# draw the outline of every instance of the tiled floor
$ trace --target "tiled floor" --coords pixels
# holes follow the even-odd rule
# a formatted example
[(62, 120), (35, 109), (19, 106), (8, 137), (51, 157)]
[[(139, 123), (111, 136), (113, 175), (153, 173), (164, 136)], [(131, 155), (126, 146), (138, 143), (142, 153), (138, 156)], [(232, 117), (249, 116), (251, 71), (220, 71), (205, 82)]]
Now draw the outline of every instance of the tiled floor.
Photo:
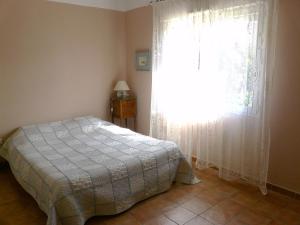
[[(89, 220), (85, 225), (175, 225), (179, 224), (192, 225), (217, 225), (221, 224), (238, 225), (300, 225), (300, 201), (272, 192), (266, 196), (262, 196), (256, 188), (239, 182), (225, 182), (216, 177), (216, 171), (212, 169), (208, 169), (203, 171), (196, 171), (197, 175), (204, 181), (195, 185), (175, 185), (167, 192), (154, 197), (137, 204), (128, 211), (116, 216), (102, 217), (96, 217)], [(16, 182), (8, 168), (2, 168), (0, 171), (0, 225), (46, 225), (46, 215), (40, 210), (35, 202)]]

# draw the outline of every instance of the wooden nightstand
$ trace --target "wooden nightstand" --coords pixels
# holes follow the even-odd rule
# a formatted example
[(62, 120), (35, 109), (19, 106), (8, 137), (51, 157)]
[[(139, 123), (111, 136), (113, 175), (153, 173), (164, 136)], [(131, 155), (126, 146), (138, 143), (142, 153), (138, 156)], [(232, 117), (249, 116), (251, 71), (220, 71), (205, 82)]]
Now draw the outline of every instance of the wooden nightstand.
[(125, 119), (125, 125), (127, 128), (127, 119), (129, 118), (133, 118), (134, 122), (134, 130), (136, 130), (136, 98), (131, 96), (130, 97), (122, 98), (112, 97), (110, 103), (111, 112), (112, 122), (114, 123), (115, 118), (121, 119), (120, 120), (122, 124), (123, 119), (124, 121)]

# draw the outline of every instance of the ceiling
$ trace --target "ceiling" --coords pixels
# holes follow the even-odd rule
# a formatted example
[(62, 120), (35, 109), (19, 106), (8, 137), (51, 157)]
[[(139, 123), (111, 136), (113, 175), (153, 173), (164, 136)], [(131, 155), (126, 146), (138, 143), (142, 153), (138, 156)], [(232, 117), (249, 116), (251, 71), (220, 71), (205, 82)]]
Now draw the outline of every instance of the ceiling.
[(49, 0), (47, 1), (52, 1), (64, 3), (79, 5), (86, 6), (101, 8), (116, 10), (121, 11), (128, 11), (132, 9), (144, 6), (149, 5), (150, 0)]

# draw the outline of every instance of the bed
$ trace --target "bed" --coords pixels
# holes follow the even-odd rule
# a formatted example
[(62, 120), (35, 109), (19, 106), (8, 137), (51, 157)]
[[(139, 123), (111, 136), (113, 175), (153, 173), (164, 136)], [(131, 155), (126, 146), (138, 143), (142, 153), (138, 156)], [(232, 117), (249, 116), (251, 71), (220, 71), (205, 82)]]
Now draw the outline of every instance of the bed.
[(90, 217), (98, 215), (111, 215), (123, 212), (138, 202), (169, 189), (174, 181), (190, 184), (198, 183), (198, 179), (194, 176), (190, 166), (183, 156), (175, 143), (156, 139), (136, 133), (91, 116), (68, 120), (20, 127), (6, 142), (0, 150), (0, 155), (7, 160), (16, 179), (29, 194), (35, 199), (39, 206), (48, 216), (47, 225), (83, 225)]

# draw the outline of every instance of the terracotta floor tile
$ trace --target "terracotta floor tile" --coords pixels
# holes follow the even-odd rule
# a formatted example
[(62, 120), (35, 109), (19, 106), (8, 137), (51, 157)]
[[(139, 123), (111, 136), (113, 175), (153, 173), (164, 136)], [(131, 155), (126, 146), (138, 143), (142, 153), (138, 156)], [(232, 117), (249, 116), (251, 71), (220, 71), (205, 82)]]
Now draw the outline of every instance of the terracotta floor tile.
[(231, 198), (231, 199), (236, 202), (246, 207), (250, 207), (257, 203), (257, 202), (263, 198), (263, 195), (261, 193), (257, 192), (253, 193), (245, 192), (240, 192), (236, 194)]
[(186, 202), (181, 205), (184, 209), (185, 208), (198, 215), (205, 211), (209, 208), (213, 206), (207, 202), (197, 197), (194, 197), (194, 198)]
[(162, 200), (164, 195), (158, 195), (147, 199), (140, 202), (139, 203), (139, 204), (134, 206), (133, 208), (144, 208), (151, 207), (155, 201), (156, 202), (159, 201), (161, 198)]
[(198, 185), (203, 188), (207, 189), (218, 186), (219, 185), (223, 184), (223, 181), (216, 176), (207, 175), (203, 175), (204, 173), (203, 171), (201, 172), (196, 173), (197, 176), (201, 181)]
[(14, 201), (9, 203), (0, 205), (0, 215), (6, 214), (9, 215), (23, 215), (35, 217), (41, 217), (46, 216), (39, 208), (37, 204), (34, 200), (33, 198), (25, 197), (24, 198), (17, 200), (19, 201)]
[(1, 224), (24, 224), (36, 224), (32, 222), (35, 221), (43, 221), (43, 224), (46, 224), (46, 216), (38, 207), (34, 200), (26, 199), (27, 200), (20, 199), (20, 200), (0, 205), (0, 220)]
[(222, 225), (227, 223), (228, 222), (244, 208), (239, 204), (231, 200), (225, 200), (219, 204), (209, 209), (202, 214), (201, 215), (202, 217), (215, 224), (220, 224)]
[(0, 189), (0, 204), (5, 204), (19, 199), (24, 197), (28, 195), (23, 189), (17, 182), (11, 174), (11, 176), (7, 176), (1, 179), (5, 180), (5, 182), (1, 182)]
[(300, 214), (297, 213), (291, 210), (284, 208), (280, 210), (276, 219), (277, 222), (288, 225), (300, 225)]
[(196, 196), (200, 198), (205, 199), (212, 205), (214, 205), (226, 199), (228, 199), (228, 195), (223, 193), (224, 192), (217, 191), (213, 189), (210, 189), (197, 194)]
[(107, 225), (142, 225), (142, 222), (138, 221), (135, 217), (128, 212), (126, 212), (116, 216), (115, 216), (111, 218), (104, 221), (104, 224)]
[(238, 193), (240, 191), (236, 188), (235, 188), (232, 186), (224, 184), (225, 185), (221, 185), (214, 188), (212, 190), (222, 193), (225, 196), (230, 197)]
[(207, 220), (213, 223), (218, 224), (224, 224), (230, 220), (231, 218), (228, 214), (221, 209), (219, 208), (213, 208), (207, 211), (204, 214), (200, 215)]
[(183, 225), (214, 225), (208, 221), (200, 216), (198, 216), (189, 221), (185, 224)]
[(292, 199), (290, 199), (288, 203), (287, 208), (291, 209), (292, 210), (297, 213), (300, 213), (300, 200)]
[(160, 216), (156, 217), (145, 223), (142, 225), (177, 225), (176, 223), (169, 219), (165, 216), (161, 215), (163, 216)]
[(262, 201), (259, 201), (251, 207), (255, 212), (261, 215), (269, 217), (273, 219), (277, 218), (278, 215), (280, 211), (281, 207), (279, 207), (279, 206), (264, 200), (260, 200)]
[(220, 185), (224, 184), (224, 180), (220, 179), (218, 176), (214, 176), (211, 175), (207, 176), (203, 179), (206, 180), (210, 180), (208, 181), (214, 182), (219, 185)]
[(243, 210), (231, 220), (229, 224), (233, 224), (231, 223), (237, 224), (254, 225), (268, 225), (271, 221), (271, 219), (267, 217), (257, 214), (254, 212), (250, 210), (246, 209), (247, 210)]
[(157, 214), (161, 214), (166, 211), (168, 211), (178, 206), (179, 204), (175, 202), (169, 200), (164, 197), (164, 195), (159, 195), (159, 197), (157, 197), (146, 200), (142, 206), (143, 207), (147, 209), (149, 208), (153, 211), (157, 211)]
[[(189, 225), (215, 225), (227, 223), (226, 225), (258, 225), (266, 223), (272, 219), (269, 225), (299, 225), (300, 219), (300, 201), (286, 197), (276, 193), (272, 192), (267, 196), (263, 197), (257, 188), (240, 181), (228, 182), (218, 178), (215, 170), (204, 170), (197, 172), (203, 182), (195, 185), (185, 185), (179, 184), (173, 185), (169, 191), (153, 197), (137, 204), (126, 212), (115, 216), (94, 217), (87, 221), (86, 225), (175, 225), (175, 223)], [(15, 179), (8, 168), (2, 168), (0, 171), (0, 225), (46, 225), (47, 216), (39, 209), (37, 204), (31, 196), (25, 192)]]
[(215, 182), (203, 179), (202, 179), (200, 183), (198, 184), (202, 189), (203, 190), (208, 190), (221, 184)]
[[(3, 204), (9, 203), (13, 201), (17, 200), (21, 197), (14, 191), (9, 189), (4, 189), (3, 186), (1, 191), (0, 189), (0, 197), (1, 195), (0, 201), (0, 205)], [(0, 187), (2, 185), (1, 183)]]
[(45, 225), (46, 223), (46, 219), (43, 217), (32, 217), (22, 216), (18, 216), (13, 219), (7, 220), (5, 219), (7, 218), (0, 218), (0, 224), (3, 225)]
[(281, 224), (273, 220), (269, 225), (284, 225), (282, 224)]
[(137, 204), (137, 205), (132, 208), (129, 210), (130, 212), (139, 222), (144, 223), (164, 213), (157, 210), (154, 208), (149, 207)]
[(206, 183), (204, 182), (208, 183), (209, 186), (213, 187), (221, 185), (225, 184), (224, 183), (224, 181), (220, 179), (221, 178), (214, 176), (216, 177), (210, 176), (207, 177), (203, 179), (204, 183)]
[(192, 198), (193, 198), (194, 194), (185, 190), (179, 189), (181, 188), (177, 188), (170, 191), (169, 191), (164, 194), (166, 199), (169, 201), (170, 201), (181, 204), (182, 203)]
[(175, 208), (171, 210), (166, 212), (165, 215), (171, 220), (175, 222), (180, 225), (181, 225), (187, 222), (197, 215), (188, 210), (182, 207), (177, 207)]
[(287, 206), (290, 200), (290, 197), (283, 195), (279, 193), (277, 193), (273, 191), (268, 191), (268, 194), (262, 198), (264, 199), (264, 200), (271, 203), (276, 205), (280, 207), (284, 207)]
[[(234, 220), (232, 221), (231, 221), (228, 223), (226, 224), (231, 225), (249, 225), (240, 221)], [(251, 223), (251, 225), (252, 225), (252, 224)]]
[(193, 185), (182, 185), (177, 188), (182, 190), (195, 194), (199, 193), (205, 190), (206, 190), (202, 185), (201, 183), (202, 181), (201, 182)]

